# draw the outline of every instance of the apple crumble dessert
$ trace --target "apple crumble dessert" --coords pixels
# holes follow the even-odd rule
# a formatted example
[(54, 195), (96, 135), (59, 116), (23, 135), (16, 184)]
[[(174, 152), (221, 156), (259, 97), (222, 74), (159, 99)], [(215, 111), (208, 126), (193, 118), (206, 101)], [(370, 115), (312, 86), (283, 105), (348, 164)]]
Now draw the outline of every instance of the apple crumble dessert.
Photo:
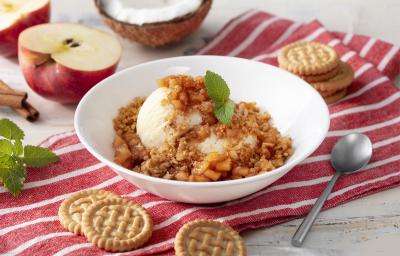
[(282, 136), (279, 132), (271, 123), (271, 118), (269, 114), (260, 110), (255, 103), (245, 102), (234, 103), (229, 97), (230, 92), (224, 80), (220, 76), (208, 70), (206, 76), (193, 77), (184, 75), (175, 75), (166, 77), (158, 81), (159, 88), (146, 98), (136, 98), (128, 105), (120, 109), (118, 115), (114, 120), (115, 138), (113, 146), (115, 150), (115, 162), (129, 169), (151, 176), (182, 181), (216, 181), (237, 179), (256, 175), (270, 171), (283, 165), (286, 159), (292, 154), (293, 150), (291, 138)]

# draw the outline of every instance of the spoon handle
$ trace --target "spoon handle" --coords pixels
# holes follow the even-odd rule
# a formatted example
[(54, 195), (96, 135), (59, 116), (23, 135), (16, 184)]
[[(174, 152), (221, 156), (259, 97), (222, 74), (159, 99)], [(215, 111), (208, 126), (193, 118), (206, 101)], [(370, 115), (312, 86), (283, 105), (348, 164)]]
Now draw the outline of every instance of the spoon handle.
[(336, 172), (325, 189), (324, 190), (322, 194), (318, 199), (313, 206), (311, 210), (301, 224), (292, 238), (292, 245), (296, 247), (301, 247), (307, 235), (313, 224), (321, 209), (331, 192), (331, 191), (341, 174), (340, 172)]

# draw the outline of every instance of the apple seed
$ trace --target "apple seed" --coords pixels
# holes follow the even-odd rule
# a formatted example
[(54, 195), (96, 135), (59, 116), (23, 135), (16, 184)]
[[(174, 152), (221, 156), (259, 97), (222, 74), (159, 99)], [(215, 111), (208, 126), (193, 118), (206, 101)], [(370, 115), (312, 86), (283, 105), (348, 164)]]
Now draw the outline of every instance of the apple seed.
[(64, 40), (63, 43), (64, 44), (68, 45), (69, 44), (73, 43), (74, 41), (72, 38), (68, 38)]

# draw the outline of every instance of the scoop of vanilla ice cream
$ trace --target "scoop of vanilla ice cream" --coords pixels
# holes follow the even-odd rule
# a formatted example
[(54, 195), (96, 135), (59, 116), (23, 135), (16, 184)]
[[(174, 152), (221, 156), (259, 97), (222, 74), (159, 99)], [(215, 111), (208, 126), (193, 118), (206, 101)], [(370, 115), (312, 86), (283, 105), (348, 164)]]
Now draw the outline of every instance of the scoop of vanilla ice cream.
[[(136, 129), (143, 145), (147, 148), (160, 147), (165, 142), (176, 134), (170, 125), (171, 121), (167, 119), (174, 113), (174, 106), (171, 104), (162, 104), (163, 100), (167, 99), (170, 89), (162, 87), (157, 89), (147, 97), (138, 114)], [(213, 130), (207, 138), (197, 145), (198, 150), (204, 154), (208, 154), (213, 152), (222, 153), (225, 151), (225, 146), (226, 140), (218, 137)], [(177, 116), (175, 121), (179, 124), (184, 124), (189, 129), (202, 122), (202, 118), (199, 112), (195, 112), (187, 116)], [(256, 136), (248, 135), (241, 140), (241, 145), (246, 146), (255, 147), (257, 142)]]
[[(161, 145), (175, 134), (170, 125), (168, 118), (174, 111), (174, 106), (170, 104), (162, 104), (162, 101), (167, 98), (170, 90), (167, 88), (158, 88), (146, 99), (138, 114), (136, 129), (143, 145), (148, 148), (157, 147), (161, 146)], [(188, 116), (177, 116), (177, 122), (181, 124), (186, 124), (190, 128), (201, 123), (202, 119), (200, 113), (195, 112)]]

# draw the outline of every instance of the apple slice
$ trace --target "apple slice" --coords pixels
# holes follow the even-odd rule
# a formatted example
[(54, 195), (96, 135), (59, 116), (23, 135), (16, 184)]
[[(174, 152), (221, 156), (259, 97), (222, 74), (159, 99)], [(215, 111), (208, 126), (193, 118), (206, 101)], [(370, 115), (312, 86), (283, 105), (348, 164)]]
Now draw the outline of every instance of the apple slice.
[(50, 12), (50, 0), (0, 0), (0, 55), (7, 57), (16, 56), (17, 52), (18, 38), (19, 34), (25, 29), (31, 26), (49, 22)]
[(29, 85), (34, 91), (43, 96), (62, 103), (77, 103), (89, 89), (102, 80), (115, 72), (121, 55), (122, 49), (118, 40), (113, 36), (108, 33), (81, 25), (69, 23), (55, 23), (38, 25), (25, 30), (20, 34), (19, 41), (19, 62), (26, 80)]

